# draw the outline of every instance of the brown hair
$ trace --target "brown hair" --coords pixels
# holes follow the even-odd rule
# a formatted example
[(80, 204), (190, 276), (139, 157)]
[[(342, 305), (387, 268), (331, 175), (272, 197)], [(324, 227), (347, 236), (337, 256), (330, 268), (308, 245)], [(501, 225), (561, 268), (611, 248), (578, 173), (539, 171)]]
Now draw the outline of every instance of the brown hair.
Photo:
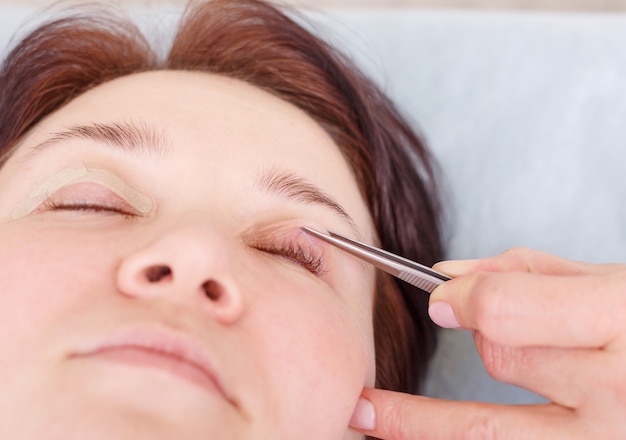
[[(75, 14), (43, 24), (27, 36), (8, 54), (0, 72), (0, 167), (25, 133), (46, 116), (94, 86), (118, 77), (147, 70), (168, 69), (207, 71), (237, 78), (264, 89), (304, 110), (330, 134), (352, 167), (384, 248), (429, 265), (440, 259), (442, 253), (439, 226), (439, 208), (433, 162), (425, 145), (382, 92), (353, 65), (326, 43), (304, 29), (274, 7), (258, 0), (216, 0), (190, 4), (181, 21), (171, 49), (164, 60), (160, 60), (134, 24), (111, 13)], [(427, 315), (427, 295), (413, 287), (384, 275), (379, 274), (374, 309), (374, 322), (377, 357), (377, 387), (412, 392), (417, 391), (435, 347), (436, 332)]]

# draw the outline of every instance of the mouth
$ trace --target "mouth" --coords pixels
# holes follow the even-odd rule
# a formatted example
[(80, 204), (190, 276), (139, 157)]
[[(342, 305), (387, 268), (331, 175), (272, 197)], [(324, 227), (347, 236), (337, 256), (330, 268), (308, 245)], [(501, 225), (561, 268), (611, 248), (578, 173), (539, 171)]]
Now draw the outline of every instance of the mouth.
[(117, 333), (106, 339), (92, 348), (72, 353), (69, 358), (82, 359), (92, 359), (121, 364), (134, 368), (140, 368), (153, 369), (192, 384), (210, 393), (219, 395), (230, 404), (237, 408), (236, 402), (227, 395), (216, 374), (213, 363), (204, 347), (188, 335), (170, 329), (150, 327), (151, 328), (137, 328)]

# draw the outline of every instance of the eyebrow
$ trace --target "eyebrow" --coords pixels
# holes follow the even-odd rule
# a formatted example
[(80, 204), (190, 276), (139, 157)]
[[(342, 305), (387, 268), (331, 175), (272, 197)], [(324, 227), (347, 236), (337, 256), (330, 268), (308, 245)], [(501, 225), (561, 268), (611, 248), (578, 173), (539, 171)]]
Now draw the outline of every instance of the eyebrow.
[(117, 123), (97, 123), (73, 125), (66, 129), (52, 134), (46, 139), (35, 146), (30, 153), (34, 154), (60, 142), (72, 139), (83, 139), (95, 141), (121, 151), (149, 155), (154, 154), (163, 155), (169, 142), (165, 133), (143, 122), (121, 122)]
[(264, 174), (258, 181), (258, 187), (263, 191), (276, 196), (281, 197), (287, 200), (308, 205), (318, 205), (329, 208), (341, 217), (349, 225), (356, 235), (360, 236), (355, 222), (343, 207), (330, 196), (318, 187), (308, 180), (290, 171), (273, 168)]

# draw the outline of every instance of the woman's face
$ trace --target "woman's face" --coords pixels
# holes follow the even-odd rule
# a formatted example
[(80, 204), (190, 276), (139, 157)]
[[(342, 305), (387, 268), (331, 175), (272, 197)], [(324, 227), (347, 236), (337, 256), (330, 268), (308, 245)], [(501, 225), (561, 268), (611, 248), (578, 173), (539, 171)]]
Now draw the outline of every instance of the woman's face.
[(375, 384), (372, 315), (374, 272), (369, 267), (300, 231), (303, 226), (332, 230), (366, 240), (373, 240), (372, 222), (347, 163), (328, 135), (302, 111), (270, 94), (239, 81), (203, 73), (169, 72), (141, 73), (117, 79), (86, 92), (41, 122), (28, 134), (0, 172), (0, 333), (0, 438), (179, 439), (339, 439), (358, 438), (346, 427), (362, 387)]

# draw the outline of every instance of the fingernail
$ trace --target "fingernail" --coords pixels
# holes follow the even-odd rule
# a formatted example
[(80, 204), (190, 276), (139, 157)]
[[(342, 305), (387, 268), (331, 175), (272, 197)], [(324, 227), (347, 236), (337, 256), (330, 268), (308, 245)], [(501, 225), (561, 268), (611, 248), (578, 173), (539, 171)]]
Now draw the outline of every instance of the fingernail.
[(460, 325), (457, 319), (451, 306), (447, 302), (443, 301), (436, 301), (430, 305), (428, 311), (429, 315), (433, 322), (440, 326), (444, 328), (459, 328)]
[(359, 400), (349, 423), (351, 427), (356, 428), (367, 431), (375, 430), (375, 410), (373, 404), (368, 400), (364, 398), (359, 398)]
[(479, 260), (452, 260), (450, 261), (446, 261), (440, 262), (434, 265), (433, 269), (444, 273), (452, 277), (460, 276), (466, 274), (476, 265)]

